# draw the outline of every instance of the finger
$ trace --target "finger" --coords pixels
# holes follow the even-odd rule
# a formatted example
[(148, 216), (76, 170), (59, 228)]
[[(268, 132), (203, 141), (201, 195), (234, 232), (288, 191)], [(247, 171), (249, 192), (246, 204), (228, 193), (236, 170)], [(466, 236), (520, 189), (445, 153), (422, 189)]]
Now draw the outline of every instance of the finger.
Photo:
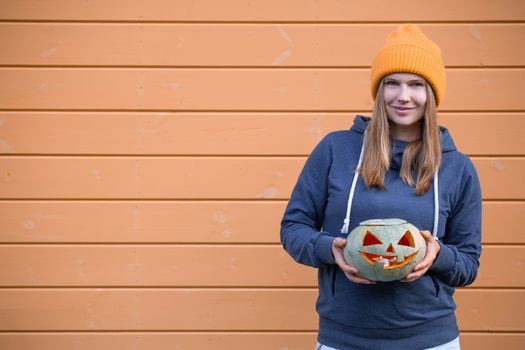
[(413, 271), (417, 271), (431, 266), (432, 263), (435, 259), (437, 255), (434, 238), (429, 231), (421, 231), (421, 232), (425, 239), (427, 244), (427, 250), (424, 259), (418, 264), (414, 267)]
[(421, 230), (420, 232), (424, 235), (431, 235), (430, 231), (428, 230)]
[(425, 268), (429, 268), (432, 264), (436, 257), (436, 251), (432, 248), (428, 248), (428, 249), (425, 256), (423, 260), (414, 267), (413, 271), (417, 271)]
[(428, 240), (432, 238), (433, 238), (431, 233), (429, 232), (431, 231), (424, 230), (419, 232), (421, 233), (421, 235), (426, 239), (424, 240)]
[(402, 280), (400, 281), (405, 282), (411, 282), (419, 278), (424, 275), (427, 270), (427, 269), (416, 272), (413, 272), (409, 274)]
[(341, 256), (336, 256), (335, 259), (337, 264), (343, 271), (355, 274), (358, 272), (357, 269), (347, 264), (343, 257)]
[(413, 270), (415, 273), (415, 271), (419, 271), (423, 269), (428, 269), (431, 265), (432, 258), (425, 258), (425, 259), (415, 266)]
[(336, 262), (343, 272), (347, 277), (350, 280), (357, 283), (365, 283), (369, 284), (373, 282), (359, 276), (358, 275), (358, 270), (354, 267), (349, 265), (345, 262), (338, 261), (336, 257)]
[(419, 278), (421, 275), (418, 273), (411, 273), (405, 277), (402, 281), (406, 282), (410, 282), (415, 280)]
[(346, 264), (342, 266), (340, 264), (341, 269), (345, 272), (347, 272), (355, 275), (356, 274), (358, 273), (358, 270), (355, 268), (349, 265)]
[(405, 283), (407, 283), (412, 282), (416, 280), (415, 278), (407, 279), (409, 278), (405, 278), (401, 280), (400, 281), (400, 282)]
[(423, 260), (414, 267), (413, 271), (418, 271), (425, 268), (429, 268), (434, 260), (436, 255), (434, 250), (433, 249), (429, 249)]
[(407, 277), (401, 280), (400, 281), (400, 282), (405, 283), (413, 282), (414, 281), (418, 279), (419, 278), (415, 277), (409, 278)]
[(420, 278), (416, 277), (413, 277), (415, 278), (409, 278), (411, 279), (406, 278), (400, 281), (400, 282), (407, 283), (413, 282), (418, 279)]
[(335, 240), (333, 242), (334, 246), (338, 248), (344, 248), (346, 245), (346, 239), (338, 237), (339, 238), (335, 238)]
[(351, 273), (344, 272), (347, 278), (351, 281), (356, 283), (365, 284), (375, 284), (375, 282), (365, 279), (354, 274), (349, 274)]

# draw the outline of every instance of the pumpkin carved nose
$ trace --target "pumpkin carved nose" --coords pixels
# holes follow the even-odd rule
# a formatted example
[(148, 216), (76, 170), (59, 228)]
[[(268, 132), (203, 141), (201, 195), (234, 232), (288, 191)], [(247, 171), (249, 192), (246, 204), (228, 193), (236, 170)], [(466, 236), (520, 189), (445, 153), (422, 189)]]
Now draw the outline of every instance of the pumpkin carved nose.
[(395, 253), (395, 251), (391, 243), (386, 250), (386, 252), (391, 253)]

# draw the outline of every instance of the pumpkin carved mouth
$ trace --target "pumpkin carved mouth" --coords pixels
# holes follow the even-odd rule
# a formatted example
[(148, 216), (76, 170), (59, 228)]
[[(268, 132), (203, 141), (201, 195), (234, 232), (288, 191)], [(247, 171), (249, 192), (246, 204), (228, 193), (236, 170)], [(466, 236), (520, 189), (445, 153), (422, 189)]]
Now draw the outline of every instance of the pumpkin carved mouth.
[(379, 255), (360, 251), (361, 256), (369, 263), (373, 265), (377, 263), (382, 263), (384, 269), (392, 269), (401, 267), (411, 262), (414, 258), (417, 255), (418, 251), (405, 257), (403, 261), (399, 262), (397, 260), (397, 256)]

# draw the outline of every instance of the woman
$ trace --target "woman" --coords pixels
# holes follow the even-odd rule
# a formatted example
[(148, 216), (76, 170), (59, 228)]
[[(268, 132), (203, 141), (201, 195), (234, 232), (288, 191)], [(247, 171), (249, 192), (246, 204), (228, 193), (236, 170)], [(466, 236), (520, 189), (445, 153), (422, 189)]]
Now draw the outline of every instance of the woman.
[[(372, 92), (375, 102), (372, 119), (357, 115), (350, 130), (330, 133), (317, 146), (309, 157), (293, 191), (281, 224), (281, 241), (288, 253), (298, 262), (318, 268), (319, 295), (316, 307), (319, 316), (318, 349), (460, 349), (453, 294), (456, 287), (471, 284), (477, 275), (481, 250), (481, 192), (475, 168), (468, 157), (457, 151), (448, 130), (437, 125), (436, 109), (443, 99), (445, 87), (445, 70), (440, 55), (440, 49), (425, 36), (417, 26), (407, 24), (390, 33), (383, 49), (376, 56), (372, 65)], [(427, 252), (423, 261), (402, 281), (375, 283), (359, 276), (359, 272), (345, 261), (342, 253), (348, 232), (367, 219), (401, 218), (418, 227), (426, 240)]]

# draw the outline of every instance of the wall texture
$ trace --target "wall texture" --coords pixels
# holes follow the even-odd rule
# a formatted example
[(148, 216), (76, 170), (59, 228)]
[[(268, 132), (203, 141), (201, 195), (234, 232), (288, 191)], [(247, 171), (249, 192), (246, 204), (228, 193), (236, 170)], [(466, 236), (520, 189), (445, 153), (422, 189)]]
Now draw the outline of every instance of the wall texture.
[(388, 33), (400, 23), (414, 21), (441, 47), (448, 70), (448, 87), (439, 122), (450, 129), (460, 149), (472, 157), (481, 178), (484, 200), (482, 268), (476, 284), (457, 291), (458, 311), (464, 349), (525, 349), (525, 188), (523, 181), (525, 166), (525, 6), (521, 0), (483, 1), (341, 1), (287, 0), (167, 1), (0, 0), (0, 349), (254, 349), (312, 349), (315, 338), (315, 270), (295, 264), (279, 246), (279, 222), (288, 197), (307, 155), (321, 138), (332, 130), (348, 128), (356, 113), (369, 113), (372, 103), (369, 93), (369, 64)]

